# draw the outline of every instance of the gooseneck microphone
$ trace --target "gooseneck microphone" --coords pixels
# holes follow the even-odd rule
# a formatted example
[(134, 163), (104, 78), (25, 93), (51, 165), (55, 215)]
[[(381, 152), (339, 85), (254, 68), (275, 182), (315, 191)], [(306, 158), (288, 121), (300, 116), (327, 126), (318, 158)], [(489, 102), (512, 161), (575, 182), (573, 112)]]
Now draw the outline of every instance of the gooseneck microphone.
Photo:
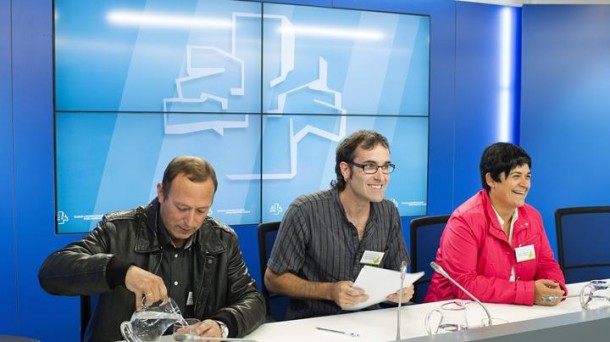
[(401, 338), (400, 328), (401, 316), (401, 311), (403, 292), (404, 285), (404, 281), (406, 274), (407, 263), (406, 261), (402, 261), (400, 269), (400, 284), (399, 297), (397, 311), (397, 328), (396, 341), (399, 341)]
[(485, 312), (488, 318), (488, 325), (491, 326), (492, 324), (492, 320), (491, 316), (489, 312), (483, 303), (468, 291), (450, 276), (448, 274), (442, 267), (433, 261), (429, 264), (434, 270), (445, 278), (450, 281), (470, 297), (470, 298), (481, 306)]

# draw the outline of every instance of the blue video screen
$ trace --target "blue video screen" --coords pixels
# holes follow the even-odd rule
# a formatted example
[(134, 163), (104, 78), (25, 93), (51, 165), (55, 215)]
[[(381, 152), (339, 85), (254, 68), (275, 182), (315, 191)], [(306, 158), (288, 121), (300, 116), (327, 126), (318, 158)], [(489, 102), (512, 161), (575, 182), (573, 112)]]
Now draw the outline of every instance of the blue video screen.
[[(360, 129), (373, 129), (384, 135), (390, 142), (391, 161), (396, 165), (396, 169), (391, 175), (385, 197), (393, 201), (402, 216), (413, 216), (426, 214), (427, 172), (428, 151), (421, 146), (427, 146), (428, 138), (428, 117), (406, 117), (352, 116), (348, 117), (290, 115), (280, 118), (267, 117), (263, 133), (263, 155), (262, 222), (279, 221), (288, 206), (296, 197), (302, 194), (329, 188), (332, 180), (336, 179), (335, 169), (336, 159), (335, 150), (342, 137)], [(279, 137), (275, 132), (287, 132)], [(285, 134), (292, 131), (296, 134)]]
[(378, 130), (390, 140), (392, 160), (397, 166), (385, 196), (393, 200), (402, 216), (426, 214), (427, 194), (429, 87), (429, 17), (425, 16), (243, 1), (179, 1), (157, 0), (80, 2), (73, 0), (55, 0), (55, 136), (57, 233), (78, 233), (92, 230), (104, 213), (144, 205), (156, 196), (156, 187), (168, 162), (177, 155), (197, 155), (212, 161), (220, 181), (211, 214), (227, 224), (236, 225), (278, 220), (289, 203), (302, 193), (326, 189), (334, 176), (334, 153), (339, 140), (354, 131), (365, 128)]

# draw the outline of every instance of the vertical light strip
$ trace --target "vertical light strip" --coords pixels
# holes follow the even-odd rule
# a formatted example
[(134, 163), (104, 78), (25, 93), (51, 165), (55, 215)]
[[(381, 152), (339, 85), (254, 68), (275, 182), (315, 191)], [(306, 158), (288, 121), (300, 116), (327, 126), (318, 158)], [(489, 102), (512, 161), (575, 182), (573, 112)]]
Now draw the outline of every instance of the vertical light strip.
[(515, 11), (510, 7), (505, 7), (499, 11), (499, 71), (498, 108), (498, 141), (510, 142), (513, 137), (513, 122), (514, 110), (513, 106), (514, 102), (515, 62), (515, 46), (516, 42), (515, 37)]

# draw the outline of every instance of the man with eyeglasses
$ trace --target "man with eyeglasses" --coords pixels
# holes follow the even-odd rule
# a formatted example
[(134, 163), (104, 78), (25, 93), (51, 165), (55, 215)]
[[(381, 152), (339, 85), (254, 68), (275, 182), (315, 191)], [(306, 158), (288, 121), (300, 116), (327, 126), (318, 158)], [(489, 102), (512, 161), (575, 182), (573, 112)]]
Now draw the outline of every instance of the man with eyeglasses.
[[(364, 265), (371, 265), (388, 269), (399, 270), (403, 261), (408, 263), (409, 259), (403, 235), (400, 216), (396, 207), (391, 201), (384, 199), (384, 194), (395, 166), (390, 159), (389, 143), (384, 136), (372, 130), (360, 130), (345, 138), (336, 149), (336, 180), (331, 181), (331, 189), (300, 196), (291, 204), (283, 217), (264, 277), (265, 286), (271, 291), (291, 298), (285, 319), (294, 319), (335, 314), (365, 301), (368, 297), (362, 290), (352, 285)], [(403, 290), (403, 302), (409, 301), (413, 294), (413, 286)], [(398, 302), (399, 293), (388, 296), (388, 300)]]

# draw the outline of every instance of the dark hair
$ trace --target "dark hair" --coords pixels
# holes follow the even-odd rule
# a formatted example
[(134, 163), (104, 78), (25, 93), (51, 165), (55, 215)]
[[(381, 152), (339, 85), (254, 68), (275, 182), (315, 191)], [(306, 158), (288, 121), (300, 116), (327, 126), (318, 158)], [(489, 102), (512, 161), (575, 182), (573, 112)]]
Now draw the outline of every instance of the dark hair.
[(340, 165), (341, 162), (352, 162), (355, 156), (355, 152), (358, 147), (361, 147), (366, 150), (370, 150), (374, 148), (378, 145), (381, 145), (389, 150), (389, 145), (388, 141), (384, 136), (373, 130), (359, 130), (346, 137), (338, 146), (336, 150), (336, 163), (335, 167), (336, 177), (330, 184), (332, 188), (341, 191), (345, 190), (346, 182), (341, 172)]
[(214, 184), (214, 193), (217, 190), (218, 184), (215, 171), (211, 164), (208, 160), (202, 158), (190, 156), (177, 156), (169, 163), (164, 172), (162, 183), (164, 197), (167, 197), (171, 188), (171, 184), (175, 177), (183, 173), (191, 182), (203, 182), (211, 178)]
[(495, 181), (500, 181), (500, 177), (503, 173), (507, 177), (514, 168), (526, 164), (531, 168), (531, 159), (524, 149), (516, 145), (510, 143), (498, 142), (487, 147), (483, 152), (480, 163), (480, 170), (481, 180), (483, 188), (489, 191), (490, 187), (486, 181), (486, 174), (490, 173), (491, 178)]

